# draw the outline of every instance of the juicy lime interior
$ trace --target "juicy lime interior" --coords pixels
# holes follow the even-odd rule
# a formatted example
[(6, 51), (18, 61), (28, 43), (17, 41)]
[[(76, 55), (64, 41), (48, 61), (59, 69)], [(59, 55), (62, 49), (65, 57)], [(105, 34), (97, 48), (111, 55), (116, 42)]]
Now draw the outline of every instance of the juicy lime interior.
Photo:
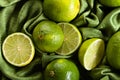
[(3, 54), (6, 60), (13, 65), (18, 66), (24, 66), (30, 63), (32, 60), (34, 56), (35, 50), (34, 51), (34, 46), (31, 40), (28, 36), (23, 33), (15, 33), (8, 35), (8, 37), (4, 40), (2, 50), (3, 48)]
[(104, 53), (105, 45), (104, 46), (104, 41), (102, 39), (92, 38), (94, 39), (89, 39), (85, 41), (84, 41), (79, 50), (79, 59), (81, 63), (85, 68), (85, 69), (90, 70), (96, 67), (100, 62), (103, 57)]
[(82, 41), (82, 37), (80, 32), (79, 31), (76, 27), (76, 26), (73, 25), (69, 23), (59, 23), (58, 25), (62, 28), (64, 35), (64, 40), (62, 46), (55, 52), (58, 54), (63, 55), (67, 55), (71, 54), (76, 50), (77, 50), (80, 45)]

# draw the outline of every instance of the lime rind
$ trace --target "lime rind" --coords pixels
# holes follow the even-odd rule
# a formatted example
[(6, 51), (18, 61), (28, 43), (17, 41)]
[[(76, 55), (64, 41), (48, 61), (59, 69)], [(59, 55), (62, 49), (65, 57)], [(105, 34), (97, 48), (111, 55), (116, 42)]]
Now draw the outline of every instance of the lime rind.
[(41, 22), (34, 28), (33, 32), (32, 36), (33, 34), (33, 39), (36, 47), (40, 50), (44, 52), (46, 52), (50, 53), (54, 52), (59, 48), (60, 48), (62, 44), (64, 39), (64, 35), (62, 30), (55, 22), (47, 20)]
[[(31, 39), (26, 35), (25, 34), (20, 32), (16, 32), (16, 33), (11, 34), (7, 37), (6, 38), (3, 43), (2, 49), (3, 51), (3, 55), (6, 60), (11, 64), (15, 66), (21, 67), (26, 65), (30, 63), (32, 60), (34, 56), (35, 52), (34, 46)], [(29, 44), (29, 46), (28, 46), (24, 44)], [(18, 53), (19, 50), (19, 54), (15, 54)], [(27, 42), (25, 43), (22, 42)], [(23, 49), (24, 48), (26, 49)], [(28, 57), (25, 57), (26, 56)]]
[(120, 70), (120, 31), (117, 32), (111, 36), (111, 37), (108, 42), (106, 46), (106, 59), (109, 65), (115, 69), (116, 69)]

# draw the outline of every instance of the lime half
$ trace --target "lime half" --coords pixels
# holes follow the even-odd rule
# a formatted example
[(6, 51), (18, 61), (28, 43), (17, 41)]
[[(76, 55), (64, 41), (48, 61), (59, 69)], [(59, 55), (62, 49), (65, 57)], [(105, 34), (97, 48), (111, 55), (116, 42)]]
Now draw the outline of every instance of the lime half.
[(3, 53), (4, 58), (11, 64), (15, 66), (22, 67), (20, 66), (24, 66), (28, 64), (32, 61), (33, 57), (34, 57), (35, 51), (32, 41), (28, 36), (23, 33), (22, 33), (19, 32), (15, 33), (8, 35), (8, 38), (7, 36), (3, 43), (2, 47)]
[(62, 28), (64, 35), (64, 40), (62, 46), (55, 52), (58, 54), (63, 55), (67, 55), (71, 54), (75, 51), (77, 50), (80, 45), (82, 41), (82, 37), (80, 32), (77, 28), (77, 27), (69, 23), (59, 23), (58, 25)]
[(78, 53), (80, 63), (81, 63), (86, 70), (90, 70), (96, 67), (100, 62), (103, 57), (104, 53), (105, 45), (103, 40), (101, 39), (95, 38), (91, 38), (93, 39), (89, 39), (85, 41), (84, 41), (79, 50), (79, 55)]

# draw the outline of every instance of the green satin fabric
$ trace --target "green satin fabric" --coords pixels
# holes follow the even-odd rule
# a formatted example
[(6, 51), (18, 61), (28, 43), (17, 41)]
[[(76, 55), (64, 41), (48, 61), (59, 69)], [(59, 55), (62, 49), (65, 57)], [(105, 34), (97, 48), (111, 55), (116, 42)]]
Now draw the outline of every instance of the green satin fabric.
[[(98, 38), (102, 38), (107, 44), (107, 42), (112, 35), (116, 32), (119, 31), (120, 25), (120, 7), (113, 8), (107, 7), (103, 5), (97, 0), (80, 0), (81, 4), (81, 7), (79, 13), (75, 19), (70, 22), (78, 27), (82, 35), (83, 39), (84, 40), (97, 37)], [(47, 19), (44, 15), (43, 12), (42, 4), (43, 0), (0, 0), (0, 50), (2, 45), (2, 43), (6, 36), (12, 33), (17, 32), (22, 32), (26, 34), (32, 39), (32, 34), (31, 36), (34, 27), (42, 20)], [(43, 80), (43, 72), (46, 65), (49, 61), (51, 61), (56, 58), (69, 58), (72, 56), (59, 56), (54, 54), (54, 53), (51, 55), (47, 55), (47, 53), (44, 53), (44, 54), (40, 51), (36, 50), (36, 55), (34, 59), (30, 64), (26, 66), (21, 68), (15, 67), (6, 62), (2, 55), (2, 50), (1, 50), (0, 51), (0, 80)], [(120, 72), (111, 68), (105, 59), (105, 57), (99, 66), (90, 71), (87, 71), (80, 65), (77, 66), (80, 68), (81, 77), (81, 80), (119, 80), (120, 78)], [(78, 62), (77, 59), (76, 62)], [(40, 54), (41, 52), (41, 56)]]

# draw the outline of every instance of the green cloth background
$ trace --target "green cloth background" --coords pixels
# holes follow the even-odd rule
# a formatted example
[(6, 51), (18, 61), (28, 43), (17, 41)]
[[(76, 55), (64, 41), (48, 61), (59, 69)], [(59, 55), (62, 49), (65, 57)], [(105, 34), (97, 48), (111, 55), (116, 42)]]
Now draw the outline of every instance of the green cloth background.
[[(36, 54), (34, 59), (30, 64), (26, 66), (21, 68), (15, 67), (6, 62), (3, 56), (2, 55), (2, 48), (1, 50), (2, 43), (7, 35), (8, 35), (15, 32), (22, 32), (26, 34), (32, 39), (32, 31), (35, 26), (42, 20), (47, 19), (44, 15), (42, 5), (43, 0), (0, 0), (0, 50), (0, 80), (43, 80), (43, 72), (46, 65), (49, 61), (51, 61), (56, 58), (68, 58), (71, 56), (63, 56), (55, 55), (54, 53), (51, 55), (46, 54), (48, 53), (43, 53), (40, 51), (36, 50)], [(119, 31), (120, 25), (120, 7), (113, 8), (107, 7), (103, 5), (97, 0), (80, 0), (81, 4), (81, 8), (79, 13), (76, 18), (73, 21), (69, 22), (77, 26), (82, 34), (83, 38), (83, 40), (96, 37), (101, 38), (106, 42), (106, 45), (109, 39), (115, 32)], [(114, 70), (114, 69), (110, 67), (105, 58), (104, 58), (100, 65), (94, 69), (90, 71), (86, 71), (81, 65), (78, 65), (81, 75), (81, 80), (120, 80), (120, 71)]]

